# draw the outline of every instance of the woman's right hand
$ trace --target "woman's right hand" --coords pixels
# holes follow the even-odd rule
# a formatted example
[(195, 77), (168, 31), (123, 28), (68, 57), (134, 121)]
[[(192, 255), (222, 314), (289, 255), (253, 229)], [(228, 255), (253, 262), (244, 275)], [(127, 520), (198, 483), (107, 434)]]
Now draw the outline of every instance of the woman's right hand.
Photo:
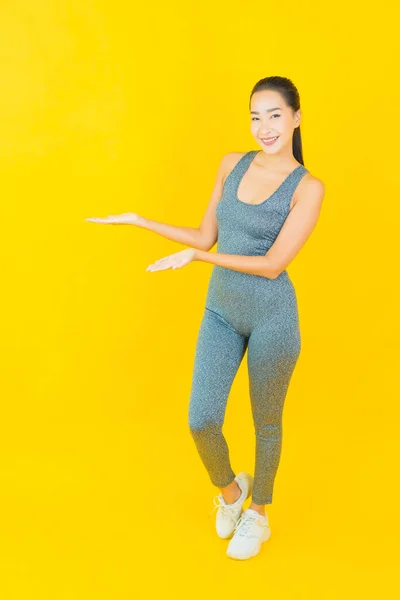
[(119, 215), (110, 215), (106, 217), (102, 218), (99, 217), (87, 218), (84, 220), (103, 224), (123, 225), (122, 224), (134, 225), (138, 225), (142, 219), (142, 217), (135, 213), (123, 213)]

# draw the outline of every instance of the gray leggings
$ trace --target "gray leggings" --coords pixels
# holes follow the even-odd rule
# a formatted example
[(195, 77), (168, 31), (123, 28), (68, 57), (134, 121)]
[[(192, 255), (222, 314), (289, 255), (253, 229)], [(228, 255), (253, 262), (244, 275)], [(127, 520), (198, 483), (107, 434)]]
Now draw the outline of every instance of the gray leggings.
[[(272, 503), (273, 486), (280, 458), (282, 442), (282, 411), (291, 376), (300, 352), (300, 336), (296, 292), (287, 272), (283, 271), (275, 278), (262, 277), (214, 265), (206, 299), (205, 309), (198, 336), (189, 410), (189, 426), (201, 458), (214, 486), (225, 487), (234, 480), (235, 474), (231, 467), (228, 448), (222, 430), (228, 395), (235, 376), (247, 348), (251, 404), (256, 438), (256, 456), (252, 500), (259, 505)], [(224, 182), (224, 193), (216, 208), (218, 227), (218, 253), (263, 256), (272, 246), (289, 214), (294, 191), (307, 170), (302, 164), (296, 167), (270, 197), (260, 204), (246, 204), (238, 198), (239, 183), (260, 150), (244, 153)]]
[(213, 310), (206, 306), (198, 334), (189, 407), (189, 428), (200, 456), (213, 484), (221, 489), (234, 481), (235, 474), (231, 466), (228, 446), (222, 431), (228, 396), (235, 376), (247, 348), (250, 399), (255, 431), (256, 451), (252, 500), (259, 505), (272, 503), (274, 481), (279, 464), (282, 444), (282, 412), (289, 383), (300, 352), (300, 337), (296, 303), (279, 302), (262, 318), (254, 320), (255, 313), (236, 310), (234, 319), (221, 315), (219, 310)]

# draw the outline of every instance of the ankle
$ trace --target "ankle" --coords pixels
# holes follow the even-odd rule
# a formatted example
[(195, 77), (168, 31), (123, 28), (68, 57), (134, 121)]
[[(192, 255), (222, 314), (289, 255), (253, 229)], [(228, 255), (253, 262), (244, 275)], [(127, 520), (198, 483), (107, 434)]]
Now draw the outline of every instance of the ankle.
[(260, 515), (265, 516), (266, 516), (265, 507), (264, 505), (259, 505), (255, 504), (252, 502), (249, 506), (248, 508), (252, 509), (258, 512)]
[(240, 487), (235, 480), (234, 482), (225, 488), (221, 488), (221, 491), (224, 499), (227, 504), (232, 504), (237, 501), (240, 497), (242, 493), (242, 491)]

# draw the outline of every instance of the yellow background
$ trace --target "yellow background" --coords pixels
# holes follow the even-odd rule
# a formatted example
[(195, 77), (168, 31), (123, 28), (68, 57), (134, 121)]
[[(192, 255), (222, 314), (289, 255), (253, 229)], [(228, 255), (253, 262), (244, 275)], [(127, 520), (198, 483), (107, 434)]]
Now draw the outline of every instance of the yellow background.
[[(56, 600), (208, 597), (259, 597), (299, 599), (392, 598), (398, 595), (399, 539), (399, 345), (398, 222), (399, 206), (398, 23), (392, 3), (336, 2), (323, 8), (320, 2), (244, 3), (240, 1), (144, 3), (89, 1), (12, 0), (0, 3), (0, 165), (1, 173), (2, 357), (0, 593), (3, 600)], [(212, 496), (219, 491), (210, 483), (186, 424), (196, 338), (212, 265), (198, 262), (176, 271), (145, 272), (147, 265), (184, 247), (144, 229), (90, 224), (84, 218), (131, 211), (171, 224), (197, 227), (208, 203), (220, 159), (225, 152), (259, 149), (250, 133), (248, 102), (252, 85), (268, 75), (289, 76), (299, 88), (303, 114), (301, 126), (305, 166), (326, 184), (326, 196), (317, 229), (288, 269), (299, 299), (302, 349), (285, 404), (283, 450), (272, 503), (267, 509), (273, 534), (257, 557), (243, 563), (225, 557), (226, 542), (215, 535)], [(242, 363), (231, 393), (224, 427), (234, 471), (253, 470), (254, 444), (246, 365)]]

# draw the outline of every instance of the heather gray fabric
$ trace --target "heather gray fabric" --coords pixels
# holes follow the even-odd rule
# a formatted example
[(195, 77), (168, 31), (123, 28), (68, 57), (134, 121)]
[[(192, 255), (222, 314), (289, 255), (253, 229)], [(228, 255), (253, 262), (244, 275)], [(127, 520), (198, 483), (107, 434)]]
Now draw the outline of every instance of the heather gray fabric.
[[(253, 275), (214, 265), (209, 283), (204, 314), (198, 332), (189, 408), (189, 427), (200, 456), (213, 484), (218, 487), (225, 487), (235, 479), (235, 473), (231, 466), (228, 446), (222, 431), (228, 396), (235, 376), (247, 349), (250, 397), (255, 436), (255, 467), (252, 500), (259, 505), (272, 503), (274, 482), (279, 464), (282, 444), (282, 413), (288, 386), (300, 352), (301, 345), (297, 304), (295, 290), (286, 270), (274, 279)], [(274, 193), (261, 204), (253, 205), (240, 201), (237, 196), (239, 183), (258, 151), (249, 151), (238, 162), (225, 180), (223, 195), (217, 206), (216, 212), (218, 224), (218, 253), (263, 256), (272, 245), (289, 213), (292, 196), (300, 180), (309, 171), (302, 165), (296, 167)]]

